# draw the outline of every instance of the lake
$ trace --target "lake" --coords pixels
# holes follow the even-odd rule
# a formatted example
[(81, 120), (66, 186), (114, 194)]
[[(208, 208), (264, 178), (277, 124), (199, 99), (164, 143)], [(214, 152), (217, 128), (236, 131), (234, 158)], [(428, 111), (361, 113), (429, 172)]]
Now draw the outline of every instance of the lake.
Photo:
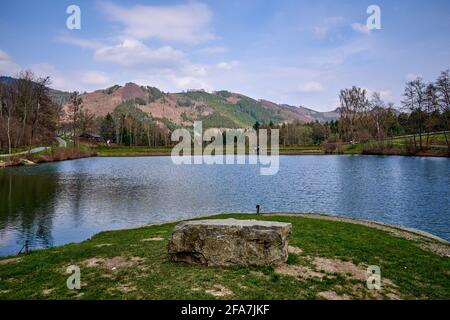
[(103, 158), (92, 158), (45, 164), (29, 167), (8, 168), (0, 170), (0, 255), (16, 254), (27, 238), (33, 247), (46, 247), (85, 240), (99, 231), (134, 227), (146, 224), (177, 220), (215, 213), (255, 212), (255, 205), (260, 203), (262, 212), (290, 212), (325, 213), (372, 220), (424, 230), (450, 241), (450, 158), (356, 156), (281, 156), (279, 173), (273, 176), (261, 176), (259, 165), (174, 165), (169, 157)]

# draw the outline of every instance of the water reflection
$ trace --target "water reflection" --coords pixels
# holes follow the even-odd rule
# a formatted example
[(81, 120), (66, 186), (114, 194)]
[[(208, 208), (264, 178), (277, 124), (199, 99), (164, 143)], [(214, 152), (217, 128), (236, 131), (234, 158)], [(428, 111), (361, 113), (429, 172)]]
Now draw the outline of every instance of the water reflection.
[(254, 212), (256, 203), (261, 204), (262, 211), (328, 213), (375, 220), (425, 230), (450, 240), (450, 159), (360, 156), (288, 156), (280, 158), (280, 172), (274, 176), (260, 176), (259, 166), (243, 165), (209, 165), (174, 166), (169, 157), (141, 158), (95, 158), (47, 164), (32, 167), (10, 168), (0, 171), (0, 254), (15, 254), (27, 238), (34, 247), (41, 247), (81, 241), (100, 231), (132, 227), (150, 223), (177, 220), (206, 214), (224, 212)]
[(0, 170), (0, 243), (3, 244), (4, 239), (9, 236), (10, 231), (14, 231), (17, 235), (15, 240), (16, 244), (21, 245), (28, 239), (30, 243), (42, 246), (51, 246), (53, 243), (52, 233), (54, 213), (54, 204), (58, 185), (57, 174), (54, 170), (45, 175), (28, 174), (26, 170), (9, 170)]

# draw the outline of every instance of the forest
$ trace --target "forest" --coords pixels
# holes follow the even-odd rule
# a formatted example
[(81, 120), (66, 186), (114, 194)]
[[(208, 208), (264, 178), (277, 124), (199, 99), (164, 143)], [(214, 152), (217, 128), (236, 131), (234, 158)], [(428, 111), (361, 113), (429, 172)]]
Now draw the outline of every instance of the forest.
[[(80, 136), (87, 133), (100, 135), (105, 142), (122, 146), (132, 146), (165, 147), (174, 145), (170, 138), (171, 132), (177, 128), (166, 119), (155, 119), (138, 108), (140, 101), (136, 99), (126, 101), (118, 105), (113, 112), (103, 117), (97, 117), (85, 108), (81, 96), (78, 92), (73, 92), (66, 100), (66, 108), (52, 99), (49, 89), (51, 82), (50, 78), (37, 77), (30, 71), (24, 71), (13, 81), (0, 83), (0, 149), (10, 152), (19, 148), (30, 148), (36, 145), (51, 144), (56, 135), (62, 135), (70, 138), (76, 144)], [(398, 136), (408, 136), (406, 142), (411, 152), (430, 149), (429, 133), (441, 132), (450, 153), (450, 105), (450, 71), (446, 70), (441, 72), (435, 81), (426, 82), (420, 77), (406, 83), (402, 98), (401, 105), (397, 106), (390, 102), (383, 101), (380, 94), (375, 92), (369, 97), (366, 90), (355, 86), (340, 91), (340, 117), (336, 121), (303, 123), (297, 121), (278, 123), (254, 123), (254, 129), (280, 129), (280, 146), (303, 146), (320, 145), (334, 153), (339, 145), (381, 141)]]

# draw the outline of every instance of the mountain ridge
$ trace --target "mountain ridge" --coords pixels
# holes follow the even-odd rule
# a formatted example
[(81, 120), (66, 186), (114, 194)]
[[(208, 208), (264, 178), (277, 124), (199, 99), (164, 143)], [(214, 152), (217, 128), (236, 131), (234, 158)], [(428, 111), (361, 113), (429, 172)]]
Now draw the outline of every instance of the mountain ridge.
[[(286, 104), (280, 104), (264, 99), (257, 100), (239, 93), (230, 92), (225, 90), (210, 92), (202, 90), (191, 90), (174, 93), (166, 93), (155, 87), (139, 85), (130, 81), (122, 86), (116, 85), (106, 88), (80, 94), (85, 109), (97, 116), (104, 116), (115, 111), (117, 107), (125, 102), (130, 102), (135, 108), (139, 109), (153, 118), (169, 127), (190, 126), (195, 120), (202, 120), (204, 127), (236, 128), (253, 126), (255, 122), (276, 124), (297, 121), (305, 123), (317, 121), (324, 122), (339, 118), (338, 109), (326, 112), (321, 112), (301, 106), (294, 106)], [(65, 91), (51, 89), (50, 93), (55, 102), (63, 105), (64, 109), (68, 109), (70, 93)], [(0, 77), (0, 82), (10, 83), (15, 78), (7, 77)]]

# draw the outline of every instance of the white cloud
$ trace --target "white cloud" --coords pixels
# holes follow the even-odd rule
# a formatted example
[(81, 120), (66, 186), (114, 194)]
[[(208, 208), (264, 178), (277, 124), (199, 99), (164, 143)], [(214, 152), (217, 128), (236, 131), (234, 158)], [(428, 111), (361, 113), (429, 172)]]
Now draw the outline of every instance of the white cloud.
[(56, 89), (69, 91), (74, 90), (79, 90), (77, 79), (71, 79), (67, 74), (62, 72), (49, 63), (40, 63), (31, 65), (31, 70), (38, 76), (44, 77), (49, 76), (51, 80), (51, 87)]
[(328, 17), (323, 20), (320, 25), (314, 27), (314, 34), (315, 34), (317, 38), (322, 39), (326, 38), (333, 30), (337, 30), (344, 21), (344, 18), (340, 16), (335, 16), (337, 17)]
[(298, 67), (288, 66), (290, 67), (276, 67), (271, 69), (271, 74), (278, 77), (289, 78), (295, 79), (296, 78), (315, 78), (321, 76), (321, 70), (317, 69), (310, 68)]
[(81, 75), (81, 81), (86, 84), (91, 85), (105, 85), (111, 83), (111, 80), (108, 75), (102, 72), (96, 71), (90, 70), (92, 71), (88, 71)]
[(170, 77), (172, 81), (175, 85), (178, 90), (198, 89), (202, 89), (210, 91), (211, 89), (209, 85), (204, 80), (194, 77), (187, 76), (185, 77), (180, 77), (174, 75)]
[(0, 61), (5, 61), (10, 60), (10, 59), (9, 55), (5, 52), (1, 50), (0, 51)]
[(69, 91), (89, 91), (101, 88), (112, 83), (113, 82), (106, 73), (94, 70), (69, 72), (63, 72), (51, 64), (45, 62), (31, 65), (30, 68), (36, 75), (44, 77), (49, 76), (51, 81), (50, 87), (60, 90)]
[(7, 53), (0, 49), (0, 76), (3, 75), (13, 76), (19, 72), (20, 72), (20, 66), (13, 62), (11, 58)]
[(371, 34), (371, 30), (367, 28), (367, 26), (360, 23), (352, 23), (351, 26), (353, 30), (359, 33), (360, 33), (364, 34), (369, 35)]
[(298, 87), (299, 91), (304, 92), (318, 92), (323, 91), (323, 87), (322, 84), (316, 81), (310, 81), (303, 83)]
[(235, 60), (228, 62), (221, 62), (217, 64), (217, 68), (224, 70), (230, 70), (239, 66), (239, 62)]
[(329, 49), (322, 51), (316, 52), (316, 54), (311, 56), (307, 62), (311, 63), (316, 66), (333, 65), (340, 65), (346, 61), (350, 58), (356, 55), (365, 54), (369, 54), (373, 46), (372, 42), (365, 39), (357, 39), (335, 48)]
[(396, 101), (396, 97), (394, 93), (390, 90), (380, 90), (379, 93), (381, 98), (386, 102), (391, 102)]
[(61, 42), (64, 43), (73, 45), (78, 46), (82, 48), (97, 49), (103, 46), (101, 42), (96, 40), (86, 39), (81, 38), (77, 37), (67, 34), (62, 34), (58, 36), (57, 35), (56, 40)]
[(324, 23), (330, 25), (337, 25), (343, 23), (345, 21), (344, 17), (340, 16), (335, 16), (331, 17), (328, 17), (324, 19)]
[(365, 87), (362, 88), (366, 90), (366, 97), (370, 98), (369, 99), (376, 93), (378, 93), (381, 99), (386, 103), (388, 103), (393, 102), (398, 100), (398, 98), (392, 91), (387, 89), (385, 90), (373, 90), (369, 88)]
[(202, 54), (206, 54), (208, 55), (224, 53), (228, 51), (228, 48), (219, 46), (214, 46), (216, 47), (208, 47), (202, 48), (196, 51), (196, 53)]
[(405, 76), (405, 80), (407, 81), (411, 81), (416, 80), (416, 79), (421, 77), (420, 75), (413, 73), (409, 73)]
[(130, 7), (124, 7), (107, 2), (102, 4), (102, 8), (112, 21), (117, 21), (125, 26), (125, 34), (133, 38), (140, 39), (156, 38), (168, 41), (180, 41), (190, 43), (198, 43), (210, 40), (214, 38), (213, 34), (209, 30), (209, 25), (212, 18), (212, 13), (207, 5), (199, 3), (191, 3), (180, 5), (158, 6), (151, 6), (137, 5)]
[(45, 77), (49, 76), (51, 81), (51, 87), (63, 90), (75, 90), (78, 84), (77, 80), (70, 79), (70, 77), (66, 77), (66, 75), (55, 68), (55, 67), (48, 63), (43, 63), (33, 64), (29, 66), (24, 67), (17, 64), (13, 62), (10, 56), (5, 52), (0, 49), (0, 75), (7, 75), (15, 77), (21, 70), (28, 69), (32, 71), (36, 76), (41, 77)]
[(182, 52), (169, 46), (166, 46), (154, 49), (147, 46), (143, 43), (137, 40), (131, 39), (125, 39), (122, 43), (112, 46), (107, 46), (100, 48), (95, 51), (95, 59), (99, 61), (104, 61), (113, 63), (119, 65), (129, 67), (135, 66), (142, 67), (149, 69), (168, 69), (175, 68), (182, 64), (185, 57)]
[(320, 38), (325, 38), (328, 33), (329, 29), (326, 27), (322, 26), (318, 26), (314, 28), (314, 32), (317, 37)]

